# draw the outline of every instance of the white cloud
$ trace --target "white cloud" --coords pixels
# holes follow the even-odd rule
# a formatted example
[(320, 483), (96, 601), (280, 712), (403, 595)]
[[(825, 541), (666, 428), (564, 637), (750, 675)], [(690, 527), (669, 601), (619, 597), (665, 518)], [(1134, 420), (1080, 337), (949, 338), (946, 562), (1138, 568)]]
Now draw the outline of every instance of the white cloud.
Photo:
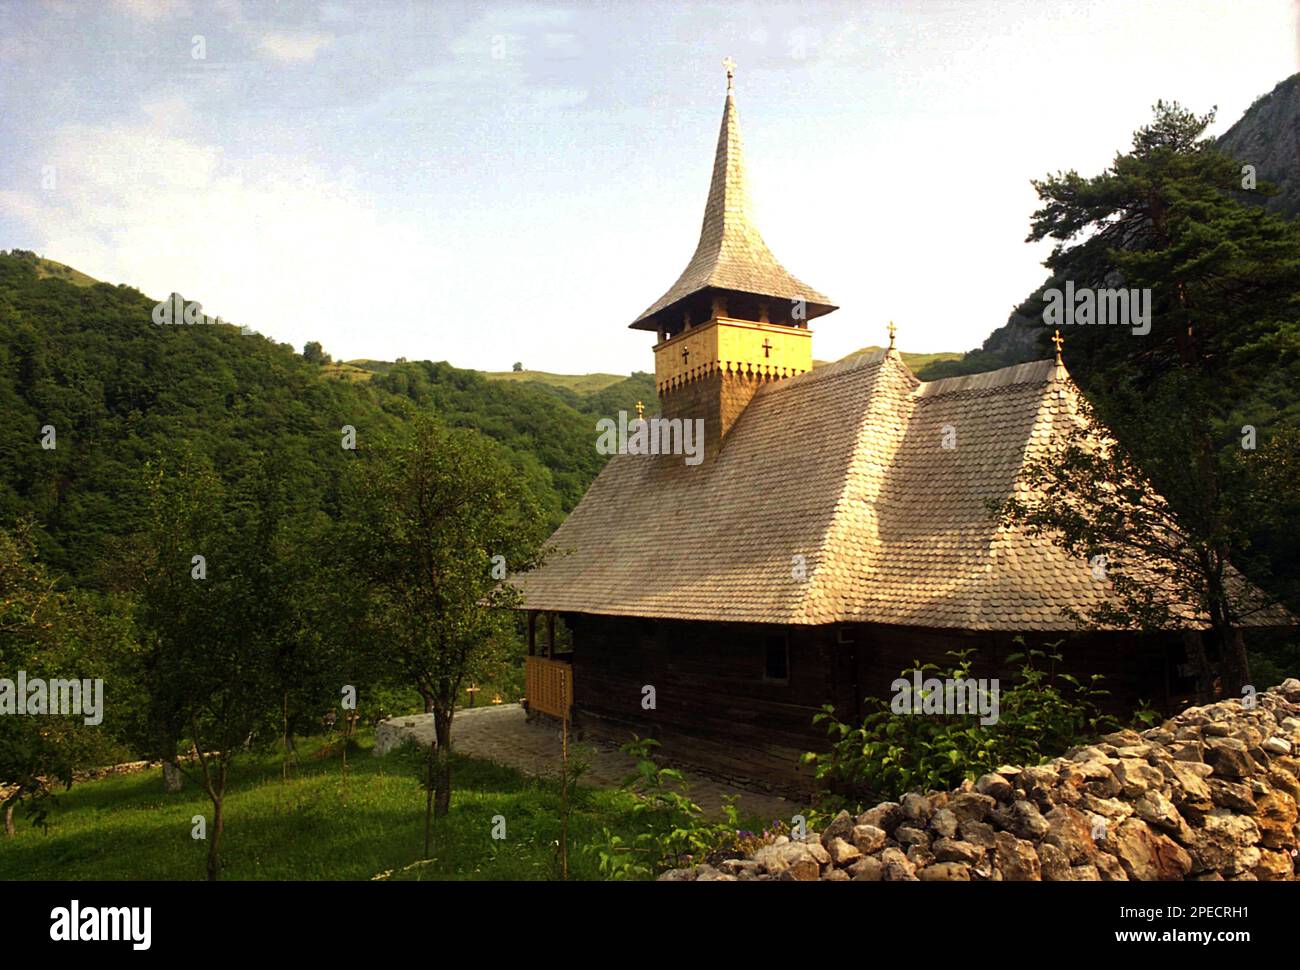
[(287, 63), (308, 62), (314, 59), (317, 53), (332, 41), (332, 36), (324, 33), (275, 30), (269, 30), (262, 33), (258, 41), (259, 49), (275, 60)]
[(137, 19), (152, 22), (172, 15), (189, 13), (190, 7), (188, 0), (114, 0), (114, 7), (120, 12)]
[(329, 176), (298, 158), (263, 156), (245, 160), (232, 159), (219, 147), (198, 143), (172, 126), (187, 113), (171, 98), (149, 104), (145, 122), (107, 127), (71, 125), (55, 130), (45, 156), (58, 176), (53, 190), (42, 190), (37, 172), (25, 186), (0, 191), (0, 211), (28, 227), (36, 250), (109, 282), (126, 282), (159, 299), (174, 290), (203, 303), (206, 312), (297, 345), (318, 338), (335, 356), (402, 355), (428, 332), (428, 318), (415, 301), (402, 310), (398, 286), (434, 287), (447, 260), (422, 230), (382, 215), (355, 186)]

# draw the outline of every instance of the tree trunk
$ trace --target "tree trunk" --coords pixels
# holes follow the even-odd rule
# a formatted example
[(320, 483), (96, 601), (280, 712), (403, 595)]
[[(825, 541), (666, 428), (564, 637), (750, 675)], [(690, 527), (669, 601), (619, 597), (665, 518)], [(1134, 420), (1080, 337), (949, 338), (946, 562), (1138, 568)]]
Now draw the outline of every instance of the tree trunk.
[(171, 763), (164, 762), (162, 766), (164, 789), (165, 793), (175, 793), (182, 790), (184, 777), (177, 763), (174, 759)]
[(438, 758), (437, 767), (438, 771), (435, 806), (435, 817), (444, 817), (449, 814), (451, 795), (451, 744), (450, 737), (452, 713), (449, 708), (434, 710), (434, 717)]
[(223, 829), (223, 812), (224, 792), (212, 795), (214, 814), (213, 823), (210, 833), (207, 866), (207, 880), (212, 881), (218, 881), (220, 867), (219, 852), (219, 845)]
[(290, 748), (290, 744), (288, 722), (288, 690), (283, 691), (282, 718), (283, 749), (282, 762), (282, 780), (287, 780), (288, 774), (288, 763)]
[(4, 803), (4, 832), (7, 837), (13, 837), (16, 833), (13, 816), (17, 802), (17, 798), (11, 798)]
[(1196, 630), (1184, 630), (1182, 636), (1186, 656), (1195, 673), (1196, 683), (1196, 701), (1198, 705), (1209, 704), (1214, 698), (1214, 672), (1207, 655), (1202, 633)]
[(1224, 690), (1228, 697), (1239, 699), (1243, 696), (1242, 689), (1251, 683), (1248, 657), (1242, 631), (1233, 627), (1221, 631), (1221, 652)]
[(424, 848), (424, 858), (428, 859), (431, 855), (432, 829), (432, 821), (434, 813), (434, 788), (437, 782), (435, 774), (436, 758), (436, 741), (430, 741), (429, 756), (427, 767), (428, 777), (428, 784), (426, 788), (425, 841)]
[(347, 792), (348, 770), (348, 763), (347, 759), (350, 731), (345, 727), (342, 738), (341, 752), (342, 772), (342, 800), (346, 805)]
[(179, 767), (176, 751), (177, 747), (177, 739), (173, 730), (167, 724), (161, 724), (159, 728), (158, 745), (158, 757), (162, 764), (162, 775), (164, 792), (169, 794), (182, 791), (183, 786), (183, 775)]

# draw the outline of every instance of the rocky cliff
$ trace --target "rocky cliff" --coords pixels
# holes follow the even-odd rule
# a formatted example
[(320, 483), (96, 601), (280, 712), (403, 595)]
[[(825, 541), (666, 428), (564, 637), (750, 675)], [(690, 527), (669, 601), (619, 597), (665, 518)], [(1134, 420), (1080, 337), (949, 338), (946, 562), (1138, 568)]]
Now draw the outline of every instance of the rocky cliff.
[(1293, 218), (1300, 216), (1300, 73), (1277, 85), (1273, 91), (1257, 99), (1247, 112), (1218, 141), (1218, 148), (1243, 163), (1255, 166), (1257, 179), (1274, 183), (1280, 191), (1264, 203), (1266, 209), (1277, 214)]
[[(1278, 83), (1273, 91), (1258, 98), (1236, 123), (1218, 139), (1218, 148), (1245, 164), (1255, 165), (1258, 181), (1274, 183), (1279, 192), (1262, 203), (1268, 211), (1290, 218), (1300, 218), (1300, 73)], [(926, 380), (991, 370), (1047, 356), (1052, 352), (1041, 319), (1028, 317), (1013, 311), (1005, 324), (993, 331), (979, 348), (968, 352), (961, 359), (937, 361), (919, 371), (917, 375)], [(1037, 297), (1053, 280), (1049, 277), (1034, 293), (1027, 296), (1020, 306)]]
[(1293, 679), (1245, 701), (1226, 701), (1187, 710), (1158, 727), (1142, 732), (1120, 731), (1038, 767), (1005, 767), (950, 792), (910, 793), (897, 802), (884, 802), (855, 817), (843, 812), (820, 831), (795, 840), (783, 836), (746, 858), (665, 873), (660, 880), (959, 881), (1297, 880), (1298, 808), (1300, 797), (1300, 680)]

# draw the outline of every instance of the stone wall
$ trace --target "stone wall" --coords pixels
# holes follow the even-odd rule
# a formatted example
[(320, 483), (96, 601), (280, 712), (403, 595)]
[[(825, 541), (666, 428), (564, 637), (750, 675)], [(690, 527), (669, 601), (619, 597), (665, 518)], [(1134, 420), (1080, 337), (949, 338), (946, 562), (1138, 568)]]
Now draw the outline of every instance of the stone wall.
[(1300, 799), (1300, 680), (1292, 679), (1255, 697), (1253, 708), (1233, 700), (1190, 709), (1145, 732), (1119, 731), (1039, 767), (1004, 767), (954, 791), (904, 795), (899, 802), (884, 802), (853, 818), (844, 811), (819, 832), (794, 842), (783, 836), (747, 858), (663, 874), (665, 880), (991, 881), (1004, 880), (1105, 881), (1150, 880), (1296, 880), (1300, 837), (1296, 806)]

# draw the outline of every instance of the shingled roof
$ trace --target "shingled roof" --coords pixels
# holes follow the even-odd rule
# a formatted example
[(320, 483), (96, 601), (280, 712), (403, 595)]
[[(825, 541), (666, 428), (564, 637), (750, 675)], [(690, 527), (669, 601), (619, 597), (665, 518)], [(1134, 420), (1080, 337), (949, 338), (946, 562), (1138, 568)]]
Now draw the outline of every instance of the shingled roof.
[(733, 91), (728, 89), (716, 152), (710, 189), (696, 251), (678, 280), (630, 325), (634, 329), (656, 330), (658, 315), (691, 296), (708, 289), (728, 290), (788, 300), (805, 300), (808, 320), (836, 308), (828, 298), (789, 273), (772, 254), (755, 226), (744, 159), (740, 129)]
[[(1009, 496), (1024, 465), (1076, 416), (1077, 392), (1062, 367), (1048, 359), (977, 375), (921, 383), (892, 351), (877, 351), (764, 386), (756, 393), (714, 457), (692, 468), (678, 456), (615, 455), (551, 540), (560, 553), (535, 572), (515, 577), (527, 609), (675, 619), (797, 624), (864, 622), (969, 630), (1065, 631), (1075, 627), (1063, 609), (1089, 610), (1108, 596), (1108, 583), (1094, 579), (1087, 561), (1071, 559), (1048, 539), (997, 527), (985, 501)], [(940, 446), (947, 427), (954, 429), (956, 448)], [(805, 577), (797, 578), (796, 556), (804, 557)]]

